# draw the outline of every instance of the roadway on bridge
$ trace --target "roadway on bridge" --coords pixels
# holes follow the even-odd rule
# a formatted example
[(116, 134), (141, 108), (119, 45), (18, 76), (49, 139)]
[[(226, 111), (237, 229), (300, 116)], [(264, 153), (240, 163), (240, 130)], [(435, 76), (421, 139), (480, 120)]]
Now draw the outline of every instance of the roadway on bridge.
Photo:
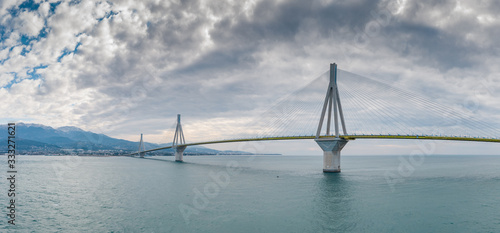
[[(463, 137), (455, 136), (440, 136), (418, 135), (342, 135), (339, 137), (347, 140), (366, 139), (401, 139), (424, 140), (438, 140), (461, 141), (484, 142), (491, 142), (500, 143), (500, 139), (496, 138)], [(292, 140), (312, 140), (316, 138), (315, 136), (285, 136), (281, 137), (269, 137), (255, 138), (233, 139), (212, 141), (189, 143), (183, 144), (177, 146), (191, 146), (213, 144), (240, 142), (265, 141)], [(169, 149), (174, 146), (166, 146), (168, 147), (163, 147), (142, 151), (143, 153)], [(320, 136), (321, 139), (330, 138), (336, 138), (333, 136)], [(138, 152), (130, 154), (131, 155), (139, 154)]]

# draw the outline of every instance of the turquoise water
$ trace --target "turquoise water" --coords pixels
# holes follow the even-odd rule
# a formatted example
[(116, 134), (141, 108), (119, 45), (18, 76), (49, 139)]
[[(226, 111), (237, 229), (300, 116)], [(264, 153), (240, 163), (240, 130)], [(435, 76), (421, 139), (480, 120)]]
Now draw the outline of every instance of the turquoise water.
[[(156, 157), (144, 159), (120, 157), (68, 157), (26, 156), (18, 158), (18, 172), (16, 184), (16, 226), (7, 226), (6, 208), (2, 208), (1, 232), (500, 232), (500, 156), (427, 156), (417, 161), (406, 156), (342, 156), (342, 174), (322, 174), (322, 156), (185, 156), (185, 163), (174, 163), (172, 157)], [(7, 203), (6, 171), (1, 168), (0, 204), (6, 207)]]

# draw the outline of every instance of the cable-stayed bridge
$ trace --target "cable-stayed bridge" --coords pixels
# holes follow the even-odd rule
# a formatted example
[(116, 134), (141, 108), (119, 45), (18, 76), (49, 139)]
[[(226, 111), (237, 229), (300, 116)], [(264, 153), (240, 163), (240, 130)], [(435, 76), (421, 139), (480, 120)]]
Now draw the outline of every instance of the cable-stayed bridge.
[[(450, 107), (438, 103), (440, 98), (449, 98), (448, 94), (443, 97), (437, 95), (432, 99), (400, 89), (385, 83), (337, 69), (337, 64), (330, 64), (330, 70), (303, 88), (284, 98), (254, 121), (245, 127), (247, 133), (243, 136), (240, 131), (236, 136), (234, 130), (229, 129), (224, 133), (225, 139), (218, 138), (201, 140), (198, 142), (186, 143), (181, 123), (180, 115), (178, 115), (174, 139), (171, 146), (144, 150), (142, 134), (138, 152), (130, 154), (142, 157), (148, 152), (173, 148), (176, 161), (182, 162), (184, 150), (189, 146), (237, 142), (267, 141), (278, 140), (315, 140), (324, 152), (324, 172), (340, 172), (340, 153), (343, 148), (350, 140), (363, 139), (401, 139), (424, 140), (445, 140), (479, 142), (500, 142), (498, 136), (500, 129), (498, 123), (494, 124), (484, 119), (479, 119), (472, 111)], [(460, 99), (460, 95), (450, 97)], [(326, 97), (323, 91), (327, 86)]]

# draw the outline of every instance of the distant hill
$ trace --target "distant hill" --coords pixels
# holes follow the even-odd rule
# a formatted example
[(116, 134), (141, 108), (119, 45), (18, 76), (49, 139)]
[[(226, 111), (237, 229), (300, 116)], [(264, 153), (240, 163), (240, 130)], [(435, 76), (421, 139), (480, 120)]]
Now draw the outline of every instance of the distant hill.
[[(33, 154), (62, 153), (86, 153), (105, 152), (113, 154), (125, 153), (137, 151), (139, 142), (134, 142), (126, 140), (113, 138), (103, 134), (99, 134), (83, 130), (79, 128), (71, 126), (67, 126), (56, 128), (39, 124), (34, 124), (16, 123), (16, 149), (18, 153)], [(201, 146), (193, 146), (186, 149), (185, 154), (206, 154), (210, 155), (221, 154), (250, 154), (250, 153), (234, 151), (220, 151), (211, 149)], [(4, 134), (0, 133), (0, 140), (6, 143), (0, 143), (0, 152), (7, 152), (7, 125), (0, 125), (0, 132), (5, 132)], [(145, 143), (145, 148), (150, 149), (169, 145), (172, 143), (166, 144)], [(162, 154), (172, 154), (174, 150), (165, 150), (158, 152)]]

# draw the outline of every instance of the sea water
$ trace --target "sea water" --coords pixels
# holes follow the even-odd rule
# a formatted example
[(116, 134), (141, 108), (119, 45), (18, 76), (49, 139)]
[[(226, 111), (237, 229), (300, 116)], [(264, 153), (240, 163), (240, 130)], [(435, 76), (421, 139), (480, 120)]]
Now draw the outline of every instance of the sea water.
[[(148, 157), (143, 159), (123, 157), (31, 156), (17, 156), (16, 193), (16, 226), (9, 224), (7, 215), (9, 202), (8, 191), (7, 169), (1, 169), (0, 194), (0, 206), (3, 206), (0, 224), (0, 232), (500, 232), (500, 156), (434, 156), (416, 158), (397, 156), (342, 156), (342, 172), (338, 174), (322, 174), (322, 156), (184, 156), (185, 163), (175, 163), (172, 157)], [(6, 158), (3, 164), (7, 168)]]

